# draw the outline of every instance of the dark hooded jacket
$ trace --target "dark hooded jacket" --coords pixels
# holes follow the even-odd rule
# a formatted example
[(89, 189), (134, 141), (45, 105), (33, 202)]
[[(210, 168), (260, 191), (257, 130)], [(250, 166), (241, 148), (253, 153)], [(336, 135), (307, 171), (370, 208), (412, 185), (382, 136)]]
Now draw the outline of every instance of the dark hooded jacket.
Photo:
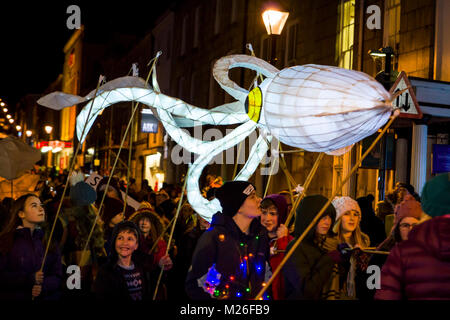
[(387, 260), (382, 269), (381, 274), (381, 289), (376, 292), (375, 299), (382, 300), (399, 300), (403, 299), (414, 300), (427, 300), (450, 299), (450, 215), (442, 217), (437, 217), (422, 223), (413, 228), (408, 235), (408, 240), (403, 241), (395, 246), (390, 253)]
[[(31, 300), (31, 295), (35, 280), (35, 273), (40, 269), (45, 250), (43, 241), (44, 232), (40, 229), (35, 229), (32, 234), (29, 228), (19, 228), (15, 230), (13, 246), (11, 250), (6, 254), (0, 254), (0, 300)], [(36, 299), (51, 300), (55, 300), (60, 298), (61, 291), (62, 273), (61, 255), (57, 249), (56, 251), (50, 250), (47, 256), (43, 270), (44, 274), (44, 280), (41, 293)]]
[(258, 219), (254, 219), (251, 223), (248, 235), (242, 232), (230, 216), (218, 212), (212, 217), (211, 227), (203, 233), (198, 242), (192, 258), (192, 263), (186, 278), (185, 286), (186, 292), (191, 299), (198, 300), (208, 300), (213, 297), (202, 288), (209, 269), (214, 266), (221, 275), (219, 283), (216, 282), (216, 297), (224, 299), (250, 299), (255, 297), (260, 290), (265, 279), (266, 265), (269, 255), (269, 249), (267, 231), (260, 223)]
[[(315, 235), (316, 224), (310, 230), (283, 267), (282, 271), (285, 281), (285, 295), (286, 299), (304, 300), (319, 300), (325, 286), (329, 283), (335, 263), (322, 246), (325, 239), (318, 239)], [(328, 200), (320, 195), (312, 195), (304, 198), (299, 205), (296, 215), (294, 234), (294, 238), (285, 249), (287, 253), (293, 245), (306, 229)], [(330, 216), (332, 220), (331, 226), (334, 224), (336, 213), (333, 206), (329, 205), (322, 216)]]
[[(112, 250), (108, 258), (108, 262), (102, 266), (99, 270), (94, 283), (93, 290), (97, 299), (110, 301), (112, 300), (131, 301), (126, 282), (120, 267), (117, 264), (118, 259), (116, 251)], [(142, 281), (142, 300), (151, 300), (153, 295), (153, 290), (158, 276), (158, 272), (157, 268), (153, 262), (153, 257), (136, 250), (132, 256), (132, 261), (135, 266), (135, 270), (140, 273)], [(112, 243), (114, 244), (119, 233), (119, 225), (127, 224), (138, 230), (134, 223), (129, 221), (125, 221), (117, 225), (114, 229), (112, 235)]]
[[(271, 254), (269, 264), (272, 270), (276, 270), (285, 256), (285, 252), (286, 248), (289, 243), (294, 237), (288, 234), (287, 236), (281, 238), (277, 238), (270, 241), (270, 248)], [(277, 209), (278, 215), (278, 224), (277, 229), (280, 224), (284, 224), (287, 218), (288, 210), (287, 203), (284, 196), (277, 194), (271, 194), (264, 199), (269, 199), (273, 202)], [(271, 287), (274, 300), (284, 300), (285, 289), (284, 286), (284, 279), (281, 273), (273, 281)], [(275, 253), (275, 249), (282, 252)]]

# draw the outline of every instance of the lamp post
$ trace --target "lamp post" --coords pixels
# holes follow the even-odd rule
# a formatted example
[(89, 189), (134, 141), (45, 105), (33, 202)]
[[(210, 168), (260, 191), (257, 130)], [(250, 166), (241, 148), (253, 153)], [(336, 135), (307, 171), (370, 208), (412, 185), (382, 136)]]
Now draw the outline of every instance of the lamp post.
[[(388, 92), (392, 84), (391, 81), (391, 74), (392, 58), (394, 54), (392, 47), (386, 47), (376, 50), (369, 50), (369, 54), (375, 59), (380, 58), (385, 58), (385, 68), (376, 75), (376, 80), (380, 82)], [(378, 196), (378, 201), (384, 200), (385, 196), (385, 181), (386, 177), (387, 157), (387, 146), (386, 135), (384, 135), (381, 140), (381, 147), (379, 167), (378, 188), (379, 191)]]
[[(280, 11), (274, 8), (268, 8), (262, 13), (262, 17), (267, 33), (269, 36), (269, 47), (268, 49), (270, 53), (270, 64), (276, 66), (278, 60), (276, 56), (276, 42), (278, 37), (280, 36), (289, 15), (289, 12)], [(269, 180), (267, 175), (263, 175), (262, 180), (263, 188), (266, 189)]]
[(25, 133), (26, 138), (24, 139), (26, 139), (26, 143), (31, 146), (32, 146), (31, 140), (32, 132), (31, 130), (26, 130)]
[[(48, 125), (47, 124), (44, 128), (45, 132), (48, 134), (48, 138), (49, 146), (50, 148), (51, 135), (53, 128), (52, 126)], [(50, 167), (52, 166), (52, 152), (51, 147), (49, 151), (48, 150), (47, 166)]]
[(276, 54), (276, 40), (280, 35), (283, 29), (287, 19), (289, 15), (289, 12), (284, 12), (273, 9), (266, 9), (262, 14), (263, 21), (266, 28), (267, 33), (270, 38), (270, 45), (269, 49), (271, 53), (270, 56), (270, 63), (275, 66), (277, 61)]

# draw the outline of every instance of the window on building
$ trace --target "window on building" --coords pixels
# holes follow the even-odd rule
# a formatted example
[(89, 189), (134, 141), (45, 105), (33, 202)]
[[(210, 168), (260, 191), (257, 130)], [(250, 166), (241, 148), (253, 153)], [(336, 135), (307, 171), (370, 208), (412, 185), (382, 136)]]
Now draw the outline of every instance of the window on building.
[(214, 34), (218, 34), (220, 32), (221, 24), (221, 18), (223, 14), (222, 10), (223, 6), (223, 1), (221, 0), (216, 0), (216, 6), (215, 19), (215, 23)]
[(287, 26), (286, 44), (285, 59), (286, 62), (288, 66), (292, 66), (296, 65), (296, 61), (295, 60), (296, 56), (297, 34), (299, 27), (299, 23), (297, 22), (293, 22), (293, 23)]
[(179, 99), (184, 100), (185, 100), (185, 77), (183, 76), (179, 78), (178, 83), (178, 95)]
[(336, 43), (337, 45), (337, 58), (338, 66), (344, 68), (351, 69), (353, 64), (353, 49), (354, 39), (355, 5), (355, 0), (340, 0), (338, 11), (338, 21), (339, 25), (337, 39)]
[[(216, 85), (216, 81), (213, 76), (212, 71), (210, 74), (210, 78), (208, 96), (208, 106), (211, 107), (215, 105), (215, 99), (216, 89), (215, 91)], [(211, 71), (213, 67), (216, 60), (213, 60), (211, 64)]]
[(201, 16), (202, 10), (201, 6), (200, 6), (196, 8), (195, 13), (195, 23), (194, 36), (193, 47), (196, 48), (199, 46), (200, 32)]
[(182, 26), (182, 32), (181, 51), (181, 55), (182, 55), (186, 54), (187, 48), (188, 27), (188, 15), (184, 16)]
[[(385, 0), (385, 13), (383, 35), (383, 47), (389, 46), (393, 48), (395, 54), (398, 54), (399, 49), (400, 35), (400, 24), (401, 4), (401, 0)], [(398, 61), (396, 58), (394, 69), (398, 69)]]
[(237, 22), (238, 14), (238, 7), (239, 1), (237, 0), (232, 0), (231, 7), (232, 5), (231, 12), (231, 23), (233, 23)]
[(195, 105), (197, 105), (195, 99), (195, 95), (196, 91), (195, 88), (197, 80), (197, 72), (193, 72), (191, 76), (190, 91), (190, 98), (189, 102)]

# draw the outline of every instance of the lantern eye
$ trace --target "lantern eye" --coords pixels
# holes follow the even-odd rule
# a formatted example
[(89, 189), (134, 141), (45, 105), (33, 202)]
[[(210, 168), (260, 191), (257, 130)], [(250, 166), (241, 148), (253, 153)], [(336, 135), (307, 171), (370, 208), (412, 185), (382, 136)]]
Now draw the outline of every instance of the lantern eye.
[(245, 104), (245, 108), (246, 112), (250, 119), (256, 123), (258, 123), (258, 122), (260, 118), (262, 106), (262, 92), (260, 88), (259, 87), (255, 87), (254, 89), (250, 91), (246, 99)]

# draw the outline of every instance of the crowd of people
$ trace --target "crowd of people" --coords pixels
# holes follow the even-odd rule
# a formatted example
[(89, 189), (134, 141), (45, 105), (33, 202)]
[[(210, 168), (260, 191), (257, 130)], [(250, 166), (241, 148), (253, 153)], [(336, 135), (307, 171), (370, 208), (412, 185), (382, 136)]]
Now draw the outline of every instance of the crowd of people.
[[(442, 174), (427, 182), (419, 196), (411, 185), (399, 182), (384, 201), (376, 202), (371, 194), (355, 199), (347, 196), (335, 197), (325, 209), (328, 199), (322, 195), (306, 194), (295, 209), (293, 218), (286, 223), (297, 194), (284, 190), (261, 199), (250, 181), (223, 181), (220, 177), (208, 176), (202, 192), (207, 200), (218, 199), (223, 210), (214, 214), (211, 223), (201, 217), (181, 196), (182, 188), (178, 185), (167, 185), (155, 192), (145, 179), (137, 191), (135, 179), (122, 179), (105, 177), (95, 189), (86, 183), (84, 174), (79, 173), (70, 177), (66, 196), (61, 200), (67, 175), (62, 174), (41, 184), (36, 192), (23, 195), (16, 199), (4, 198), (0, 207), (0, 300), (62, 300), (66, 299), (137, 300), (169, 300), (254, 299), (279, 267), (286, 255), (301, 236), (300, 243), (261, 297), (266, 300), (304, 299), (309, 300), (450, 299), (450, 175)], [(67, 284), (72, 274), (69, 266), (79, 266), (80, 285), (75, 289)], [(368, 285), (371, 275), (369, 266), (381, 269), (380, 285), (375, 288)], [(126, 201), (121, 191), (127, 192), (129, 196), (139, 202), (139, 207), (133, 208)], [(175, 231), (170, 238), (173, 222)], [(175, 221), (178, 206), (179, 214)]]

